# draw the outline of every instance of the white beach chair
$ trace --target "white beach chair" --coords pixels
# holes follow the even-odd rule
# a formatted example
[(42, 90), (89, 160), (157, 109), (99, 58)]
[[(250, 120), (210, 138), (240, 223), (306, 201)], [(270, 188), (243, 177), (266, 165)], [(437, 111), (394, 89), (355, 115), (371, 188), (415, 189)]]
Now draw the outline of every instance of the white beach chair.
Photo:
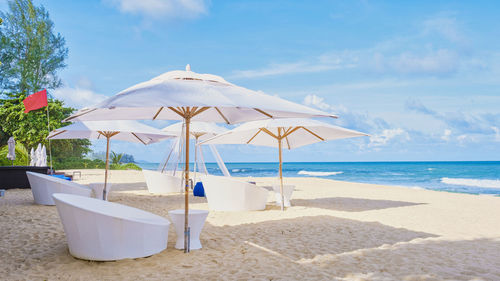
[(268, 195), (268, 190), (253, 184), (227, 177), (206, 175), (201, 177), (201, 179), (210, 210), (219, 211), (246, 211), (261, 210), (265, 209)]
[(183, 192), (183, 179), (179, 176), (174, 176), (163, 173), (157, 171), (147, 170), (143, 170), (143, 174), (146, 181), (147, 187), (149, 192), (155, 194), (161, 194)]
[[(291, 205), (290, 200), (292, 195), (295, 188), (295, 186), (293, 185), (283, 185), (283, 189), (284, 205), (286, 207), (290, 207)], [(272, 187), (274, 191), (275, 195), (276, 204), (277, 206), (281, 206), (281, 198), (280, 185), (273, 185)]]
[(52, 194), (67, 238), (70, 254), (75, 257), (87, 260), (104, 261), (119, 260), (129, 258), (147, 257), (162, 251), (167, 248), (168, 234), (170, 222), (165, 218), (142, 210), (119, 204), (106, 201), (67, 194)]
[(73, 194), (88, 197), (92, 196), (92, 191), (89, 187), (59, 178), (39, 173), (31, 172), (26, 172), (31, 188), (32, 193), (36, 204), (45, 205), (55, 205), (55, 202), (53, 201), (52, 194), (57, 193), (62, 193)]

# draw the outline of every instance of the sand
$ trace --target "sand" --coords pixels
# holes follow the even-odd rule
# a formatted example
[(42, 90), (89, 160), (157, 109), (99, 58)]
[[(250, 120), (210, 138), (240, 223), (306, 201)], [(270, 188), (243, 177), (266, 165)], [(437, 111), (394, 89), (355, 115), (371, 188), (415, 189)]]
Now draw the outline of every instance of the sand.
[[(251, 212), (210, 212), (201, 236), (203, 249), (186, 254), (174, 248), (176, 233), (170, 227), (168, 247), (165, 251), (147, 258), (109, 262), (93, 262), (76, 259), (69, 255), (64, 232), (55, 207), (34, 205), (31, 190), (7, 190), (5, 197), (0, 199), (0, 279), (5, 280), (265, 280), (500, 280), (500, 197), (471, 195), (336, 181), (316, 178), (287, 178), (284, 183), (297, 185), (291, 201), (293, 206), (282, 212), (270, 202), (266, 210)], [(137, 171), (111, 171), (113, 187), (108, 200), (135, 207), (166, 217), (169, 210), (183, 208), (183, 195), (152, 195), (147, 192), (142, 173)], [(83, 184), (102, 181), (103, 170), (82, 170), (82, 178), (75, 180)], [(208, 209), (205, 198), (191, 197), (191, 208)], [(275, 182), (272, 178), (252, 178), (260, 184)]]

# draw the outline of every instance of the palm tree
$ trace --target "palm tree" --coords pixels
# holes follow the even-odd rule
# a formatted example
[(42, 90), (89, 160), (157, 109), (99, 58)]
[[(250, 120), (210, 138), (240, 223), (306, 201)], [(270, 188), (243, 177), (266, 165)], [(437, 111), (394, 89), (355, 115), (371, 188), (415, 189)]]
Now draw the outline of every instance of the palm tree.
[(113, 151), (111, 153), (111, 160), (113, 165), (120, 165), (121, 160), (123, 156), (123, 153), (118, 154)]

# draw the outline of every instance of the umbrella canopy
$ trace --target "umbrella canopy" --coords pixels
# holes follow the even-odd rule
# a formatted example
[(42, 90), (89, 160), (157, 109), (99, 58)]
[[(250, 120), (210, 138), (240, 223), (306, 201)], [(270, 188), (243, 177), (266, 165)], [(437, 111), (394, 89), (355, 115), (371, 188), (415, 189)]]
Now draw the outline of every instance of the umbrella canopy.
[(290, 149), (318, 142), (339, 139), (363, 136), (367, 136), (367, 134), (324, 123), (316, 120), (300, 118), (290, 118), (288, 119), (276, 119), (256, 121), (246, 123), (236, 128), (202, 142), (201, 144), (248, 144), (275, 147), (279, 149), (279, 167), (280, 185), (282, 209), (284, 210), (282, 168), (282, 145)]
[(186, 65), (186, 71), (171, 71), (144, 82), (131, 87), (91, 107), (82, 109), (66, 119), (83, 121), (88, 120), (118, 120), (122, 119), (133, 120), (157, 119), (166, 120), (184, 120), (186, 128), (185, 145), (186, 149), (184, 181), (185, 185), (185, 227), (184, 248), (185, 252), (189, 252), (189, 230), (188, 226), (189, 198), (189, 152), (190, 122), (199, 120), (209, 122), (224, 122), (228, 124), (272, 118), (297, 117), (336, 117), (336, 116), (273, 96), (234, 85), (228, 82), (221, 77), (209, 74), (199, 74), (191, 71), (190, 66)]
[(145, 145), (160, 141), (174, 136), (168, 134), (157, 129), (135, 121), (125, 120), (114, 120), (112, 121), (95, 121), (77, 122), (72, 124), (55, 130), (49, 133), (48, 139), (106, 139), (107, 143), (106, 154), (106, 158), (105, 181), (103, 193), (103, 200), (106, 200), (106, 190), (109, 166), (109, 152), (110, 140), (111, 138), (124, 141), (140, 143)]

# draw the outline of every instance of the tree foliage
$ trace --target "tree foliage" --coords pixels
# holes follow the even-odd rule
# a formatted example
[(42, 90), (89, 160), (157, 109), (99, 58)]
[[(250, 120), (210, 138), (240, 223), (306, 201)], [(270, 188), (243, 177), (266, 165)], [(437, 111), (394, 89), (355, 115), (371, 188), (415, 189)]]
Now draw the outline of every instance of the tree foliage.
[(0, 91), (3, 93), (19, 93), (30, 94), (44, 88), (51, 89), (55, 89), (61, 85), (61, 81), (57, 75), (57, 71), (66, 66), (64, 62), (68, 54), (68, 50), (65, 46), (65, 40), (62, 35), (54, 32), (54, 25), (49, 17), (49, 13), (45, 10), (43, 6), (34, 6), (31, 0), (12, 0), (8, 2), (10, 12), (5, 13), (0, 11), (0, 17), (4, 19), (4, 22), (0, 29), (0, 61), (2, 61), (0, 68)]
[[(3, 133), (5, 141), (9, 136), (13, 136), (15, 140), (28, 148), (35, 147), (39, 142), (48, 146), (48, 141), (46, 138), (49, 132), (47, 125), (47, 116), (45, 107), (28, 113), (24, 113), (24, 105), (21, 101), (25, 98), (25, 94), (11, 95), (9, 94), (7, 99), (0, 100), (0, 129)], [(89, 152), (90, 140), (54, 140), (51, 144), (53, 161), (64, 161), (65, 158), (72, 157), (80, 157)], [(74, 110), (73, 108), (65, 107), (61, 101), (53, 99), (49, 99), (48, 107), (50, 119), (50, 130), (56, 129), (69, 124), (61, 121), (68, 117)]]

